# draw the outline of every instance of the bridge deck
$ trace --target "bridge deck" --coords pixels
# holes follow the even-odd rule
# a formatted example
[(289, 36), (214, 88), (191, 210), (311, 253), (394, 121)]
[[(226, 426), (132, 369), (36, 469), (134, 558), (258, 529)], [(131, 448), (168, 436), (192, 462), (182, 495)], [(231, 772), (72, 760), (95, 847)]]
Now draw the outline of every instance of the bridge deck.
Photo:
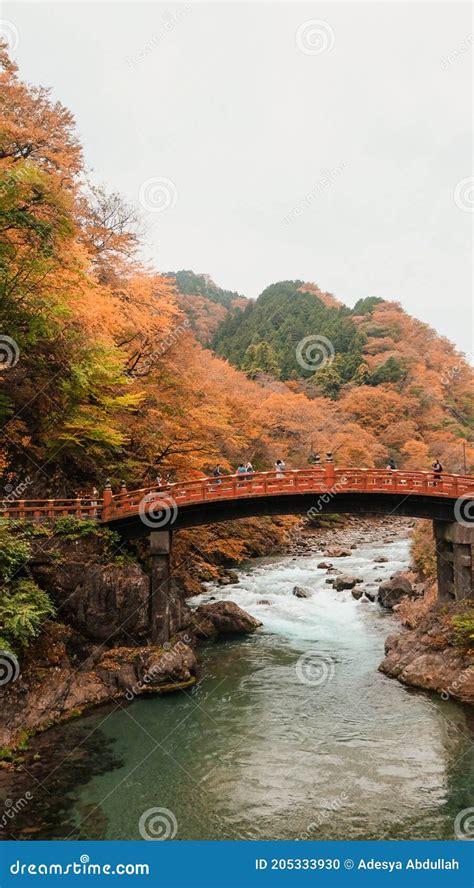
[(143, 516), (160, 508), (174, 510), (219, 502), (251, 499), (314, 494), (334, 499), (341, 494), (363, 494), (366, 501), (368, 495), (393, 495), (394, 501), (400, 499), (400, 495), (430, 497), (433, 503), (465, 497), (474, 499), (474, 477), (443, 473), (439, 479), (431, 472), (413, 472), (370, 469), (336, 468), (330, 463), (323, 468), (307, 468), (299, 470), (288, 470), (283, 473), (272, 472), (256, 473), (250, 476), (240, 475), (221, 476), (219, 480), (214, 478), (199, 478), (162, 487), (148, 487), (130, 492), (123, 488), (119, 494), (113, 495), (110, 488), (105, 490), (103, 496), (96, 499), (88, 498), (18, 500), (4, 504), (0, 517), (39, 521), (46, 521), (69, 515), (81, 518), (89, 518), (108, 524), (124, 519)]

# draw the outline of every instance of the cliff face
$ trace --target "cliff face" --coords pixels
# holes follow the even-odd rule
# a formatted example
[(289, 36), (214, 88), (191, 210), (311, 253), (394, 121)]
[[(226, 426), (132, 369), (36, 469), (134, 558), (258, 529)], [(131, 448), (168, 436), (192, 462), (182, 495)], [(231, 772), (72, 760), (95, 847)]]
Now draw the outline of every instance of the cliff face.
[(34, 539), (28, 570), (38, 585), (48, 593), (56, 608), (56, 620), (44, 623), (40, 637), (21, 655), (21, 675), (0, 690), (0, 748), (14, 748), (30, 734), (77, 714), (88, 707), (114, 700), (132, 701), (136, 696), (152, 692), (164, 693), (190, 686), (196, 681), (197, 665), (195, 650), (198, 640), (213, 639), (227, 634), (251, 632), (261, 624), (231, 602), (214, 602), (201, 613), (201, 608), (193, 612), (185, 605), (183, 589), (177, 582), (173, 583), (170, 605), (172, 641), (160, 647), (149, 643), (152, 631), (149, 604), (149, 578), (140, 562), (114, 557), (106, 540), (97, 535), (67, 538), (56, 535), (49, 537), (38, 537)]
[(405, 684), (439, 693), (443, 699), (453, 698), (465, 703), (474, 705), (474, 648), (456, 643), (452, 619), (458, 615), (467, 613), (468, 606), (462, 603), (450, 605), (436, 603), (409, 629), (388, 637), (385, 646), (386, 657), (378, 668), (384, 673), (399, 680)]

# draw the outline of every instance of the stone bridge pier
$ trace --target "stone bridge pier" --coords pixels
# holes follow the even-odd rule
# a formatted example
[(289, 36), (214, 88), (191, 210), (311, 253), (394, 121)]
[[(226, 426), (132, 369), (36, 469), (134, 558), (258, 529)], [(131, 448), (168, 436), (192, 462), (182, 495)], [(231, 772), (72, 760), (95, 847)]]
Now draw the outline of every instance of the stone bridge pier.
[(149, 536), (149, 551), (151, 562), (150, 594), (149, 601), (149, 620), (151, 628), (151, 641), (155, 644), (162, 644), (169, 641), (170, 635), (171, 559), (171, 543), (172, 535), (170, 531), (152, 531)]
[(433, 521), (436, 550), (439, 600), (448, 601), (459, 601), (467, 599), (474, 599), (474, 525), (470, 527), (457, 522)]

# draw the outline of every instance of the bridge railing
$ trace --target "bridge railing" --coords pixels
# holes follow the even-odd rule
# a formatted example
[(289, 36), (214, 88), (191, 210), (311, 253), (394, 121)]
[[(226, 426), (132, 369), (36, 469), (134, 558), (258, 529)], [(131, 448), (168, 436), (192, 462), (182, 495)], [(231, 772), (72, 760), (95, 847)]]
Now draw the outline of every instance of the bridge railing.
[(65, 499), (16, 500), (3, 506), (0, 511), (0, 517), (39, 521), (53, 521), (60, 517), (69, 515), (81, 518), (108, 521), (150, 509), (159, 502), (173, 502), (178, 506), (229, 499), (303, 493), (329, 494), (333, 496), (345, 492), (420, 494), (442, 497), (458, 498), (464, 494), (474, 494), (474, 477), (441, 473), (440, 478), (430, 472), (342, 468), (327, 463), (324, 468), (314, 467), (304, 469), (253, 473), (249, 475), (239, 474), (200, 478), (168, 485), (148, 487), (129, 492), (124, 488), (115, 496), (109, 488), (104, 493), (104, 498), (80, 497)]
[(83, 519), (87, 518), (95, 520), (99, 519), (102, 511), (102, 497), (98, 497), (96, 501), (88, 498), (43, 499), (25, 500), (16, 500), (0, 508), (0, 518), (17, 519), (28, 521), (55, 520), (60, 517), (71, 516)]
[(429, 472), (403, 472), (388, 470), (360, 469), (325, 467), (277, 472), (225, 475), (177, 483), (160, 487), (149, 487), (131, 492), (125, 492), (113, 496), (103, 515), (105, 521), (150, 509), (162, 502), (164, 506), (172, 500), (177, 506), (202, 502), (212, 502), (217, 500), (313, 492), (334, 495), (344, 492), (403, 493), (407, 495), (414, 493), (455, 498), (474, 490), (474, 479), (468, 476), (442, 474), (440, 478)]

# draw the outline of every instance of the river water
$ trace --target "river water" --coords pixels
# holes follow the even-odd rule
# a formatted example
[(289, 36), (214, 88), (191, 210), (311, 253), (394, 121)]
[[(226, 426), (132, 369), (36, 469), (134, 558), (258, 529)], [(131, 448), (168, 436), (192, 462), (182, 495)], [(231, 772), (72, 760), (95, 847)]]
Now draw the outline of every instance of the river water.
[[(252, 636), (208, 645), (200, 649), (201, 670), (198, 685), (189, 691), (161, 698), (150, 696), (125, 707), (102, 709), (39, 737), (39, 758), (17, 784), (17, 797), (29, 787), (34, 799), (10, 824), (10, 835), (27, 838), (135, 839), (152, 827), (151, 808), (167, 809), (161, 816), (178, 839), (303, 839), (452, 838), (454, 817), (471, 803), (474, 768), (474, 750), (463, 706), (405, 687), (377, 672), (387, 634), (400, 628), (394, 617), (367, 600), (355, 601), (350, 591), (336, 592), (326, 584), (327, 572), (316, 567), (319, 556), (256, 559), (240, 572), (240, 583), (217, 589), (210, 586), (199, 602), (212, 596), (231, 599), (262, 620), (264, 626)], [(373, 565), (381, 547), (365, 543), (348, 558), (331, 560), (336, 566), (373, 584), (408, 565), (408, 542), (396, 539), (383, 547), (388, 563)], [(296, 583), (312, 592), (308, 599), (297, 598), (291, 593)]]

